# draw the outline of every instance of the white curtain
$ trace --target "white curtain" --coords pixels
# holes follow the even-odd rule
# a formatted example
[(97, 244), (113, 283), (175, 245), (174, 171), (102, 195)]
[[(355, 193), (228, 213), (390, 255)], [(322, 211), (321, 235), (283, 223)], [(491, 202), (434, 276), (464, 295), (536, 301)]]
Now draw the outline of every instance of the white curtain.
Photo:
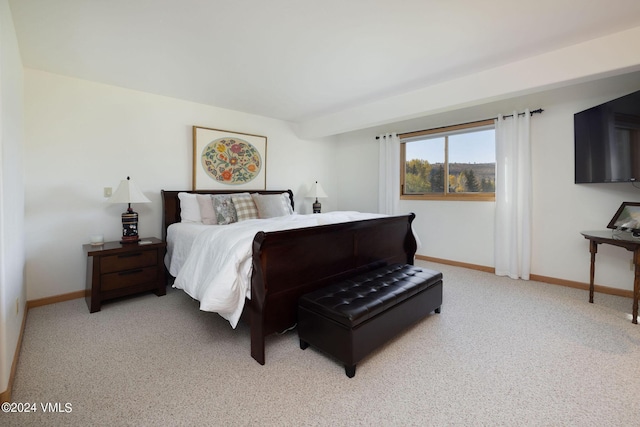
[(532, 201), (530, 130), (530, 110), (525, 110), (524, 115), (519, 115), (515, 111), (511, 117), (498, 116), (495, 124), (496, 144), (496, 186), (495, 191), (496, 203), (495, 226), (495, 274), (501, 276), (508, 276), (514, 279), (529, 279), (531, 259), (531, 219)]
[(378, 207), (379, 213), (392, 215), (397, 214), (400, 191), (400, 140), (396, 133), (392, 134), (384, 134), (378, 136), (379, 146), (379, 188)]

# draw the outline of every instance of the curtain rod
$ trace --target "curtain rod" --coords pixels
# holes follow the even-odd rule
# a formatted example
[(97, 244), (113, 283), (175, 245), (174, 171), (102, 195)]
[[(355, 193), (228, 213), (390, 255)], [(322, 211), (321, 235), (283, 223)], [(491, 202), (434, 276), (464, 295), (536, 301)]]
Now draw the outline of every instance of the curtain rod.
[[(469, 124), (476, 123), (489, 120), (495, 120), (499, 117), (495, 117), (493, 118), (492, 118), (470, 122), (453, 125), (452, 126), (468, 125)], [(538, 109), (530, 111), (530, 115), (543, 113), (544, 109), (540, 108), (538, 108)], [(399, 136), (405, 134), (409, 133), (420, 132), (421, 131), (413, 131), (411, 132), (407, 132), (399, 134), (398, 133)], [(501, 117), (505, 118), (509, 117), (513, 117), (513, 113), (509, 115), (504, 115)], [(525, 112), (520, 112), (522, 113), (517, 113), (518, 116), (522, 116), (525, 115)], [(377, 140), (381, 137), (377, 136), (376, 135), (376, 140)], [(445, 126), (448, 127), (450, 126)]]
[[(542, 108), (538, 108), (538, 109), (531, 111), (530, 112), (531, 117), (533, 114), (542, 113), (544, 110)], [(509, 117), (513, 117), (513, 114), (509, 114), (511, 115), (503, 115), (503, 118)], [(525, 115), (525, 112), (521, 112), (523, 113), (518, 113), (518, 116)], [(497, 117), (496, 117), (492, 119), (497, 119)]]

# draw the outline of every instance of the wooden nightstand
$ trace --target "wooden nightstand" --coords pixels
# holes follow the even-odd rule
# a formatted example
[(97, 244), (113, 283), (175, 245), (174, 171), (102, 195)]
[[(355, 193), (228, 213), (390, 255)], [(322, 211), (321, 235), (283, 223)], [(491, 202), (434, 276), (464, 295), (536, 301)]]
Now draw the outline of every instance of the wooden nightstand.
[(163, 261), (166, 247), (166, 243), (156, 238), (143, 238), (140, 242), (151, 242), (146, 244), (135, 243), (131, 244), (122, 244), (118, 242), (106, 242), (98, 247), (86, 243), (83, 248), (87, 255), (86, 301), (91, 313), (100, 311), (102, 301), (146, 291), (153, 290), (156, 295), (161, 296), (166, 294), (166, 288), (165, 269)]

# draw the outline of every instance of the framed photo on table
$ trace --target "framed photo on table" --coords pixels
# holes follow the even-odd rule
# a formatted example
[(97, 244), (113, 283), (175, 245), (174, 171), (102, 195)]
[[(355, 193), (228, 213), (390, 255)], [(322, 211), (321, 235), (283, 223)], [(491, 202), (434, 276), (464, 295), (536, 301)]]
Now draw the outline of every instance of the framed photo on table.
[(266, 159), (267, 137), (258, 135), (215, 129), (193, 126), (193, 190), (219, 190), (230, 189), (264, 190), (266, 186)]
[(624, 231), (628, 231), (634, 233), (634, 235), (640, 232), (640, 203), (636, 202), (623, 202), (607, 226), (607, 228)]

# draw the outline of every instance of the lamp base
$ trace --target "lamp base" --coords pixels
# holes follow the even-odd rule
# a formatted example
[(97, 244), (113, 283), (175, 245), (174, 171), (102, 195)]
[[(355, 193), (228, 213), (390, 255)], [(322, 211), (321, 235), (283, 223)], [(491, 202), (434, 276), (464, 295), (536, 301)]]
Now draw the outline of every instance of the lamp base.
[(321, 213), (321, 204), (316, 198), (316, 201), (312, 204), (313, 212), (314, 213)]
[(130, 205), (126, 212), (122, 213), (122, 222), (123, 232), (122, 239), (120, 242), (121, 244), (136, 243), (140, 240), (138, 234), (138, 214), (132, 210)]
[(122, 244), (127, 244), (138, 243), (140, 240), (139, 236), (135, 235), (137, 236), (122, 236), (122, 240), (119, 242)]

